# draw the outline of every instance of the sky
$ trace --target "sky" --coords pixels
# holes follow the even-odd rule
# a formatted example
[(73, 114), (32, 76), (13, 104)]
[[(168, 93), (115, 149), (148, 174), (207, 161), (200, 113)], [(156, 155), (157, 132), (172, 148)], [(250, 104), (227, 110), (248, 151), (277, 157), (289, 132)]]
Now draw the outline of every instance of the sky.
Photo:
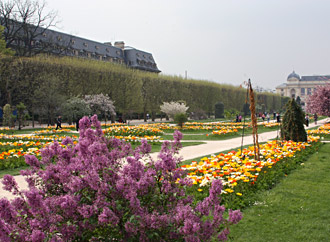
[(187, 71), (188, 78), (206, 80), (238, 86), (250, 78), (253, 86), (273, 89), (282, 83), (286, 82), (287, 77), (293, 70), (300, 75), (330, 75), (330, 13), (330, 0), (324, 0), (116, 0), (47, 0), (47, 8), (58, 11), (58, 18), (59, 22), (56, 30), (100, 42), (124, 41), (126, 45), (148, 52), (152, 53), (159, 69), (166, 75), (184, 76)]

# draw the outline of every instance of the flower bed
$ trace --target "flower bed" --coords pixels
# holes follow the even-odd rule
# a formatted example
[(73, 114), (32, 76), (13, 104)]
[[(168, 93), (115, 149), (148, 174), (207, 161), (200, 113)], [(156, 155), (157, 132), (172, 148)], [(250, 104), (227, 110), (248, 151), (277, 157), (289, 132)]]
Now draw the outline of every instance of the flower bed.
[(265, 127), (269, 127), (269, 128), (273, 127), (277, 127), (280, 126), (280, 123), (273, 122), (271, 123), (263, 123), (264, 128)]
[(212, 132), (212, 135), (223, 135), (230, 134), (234, 134), (238, 132), (238, 130), (234, 128), (235, 129), (226, 128), (224, 128), (220, 130), (216, 130)]
[(330, 134), (330, 124), (325, 124), (319, 127), (318, 128), (318, 129), (311, 130), (307, 130), (307, 133), (310, 135), (315, 135), (326, 136)]
[(141, 143), (141, 141), (145, 139), (146, 140), (150, 143), (154, 144), (156, 143), (160, 143), (161, 137), (159, 136), (146, 136), (142, 137), (136, 136), (113, 136), (114, 138), (122, 140), (127, 142), (134, 143)]
[(311, 146), (315, 142), (319, 140), (319, 137), (309, 137), (309, 142), (277, 141), (270, 141), (260, 146), (261, 161), (254, 160), (254, 147), (247, 148), (242, 151), (232, 151), (226, 154), (221, 153), (215, 156), (207, 157), (202, 158), (199, 162), (195, 161), (188, 165), (184, 165), (180, 168), (187, 171), (187, 175), (193, 182), (195, 191), (201, 192), (208, 191), (208, 188), (212, 181), (218, 179), (222, 180), (224, 187), (223, 195), (225, 204), (233, 207), (242, 205), (242, 197), (249, 196), (252, 190), (259, 186), (269, 186), (269, 184), (265, 185), (261, 181), (266, 179), (273, 181), (273, 176), (279, 176), (273, 172), (277, 169), (282, 174), (292, 168), (290, 164), (287, 160), (293, 159), (298, 151), (302, 151)]
[(42, 130), (33, 132), (33, 134), (38, 135), (47, 134), (51, 134), (64, 133), (71, 132), (71, 130), (70, 129), (66, 129), (66, 128), (56, 130), (55, 128), (49, 128)]
[(105, 129), (103, 132), (106, 136), (136, 136), (140, 137), (149, 136), (157, 136), (163, 134), (163, 133), (164, 132), (157, 128), (145, 126), (146, 125), (141, 125), (137, 126), (116, 126)]

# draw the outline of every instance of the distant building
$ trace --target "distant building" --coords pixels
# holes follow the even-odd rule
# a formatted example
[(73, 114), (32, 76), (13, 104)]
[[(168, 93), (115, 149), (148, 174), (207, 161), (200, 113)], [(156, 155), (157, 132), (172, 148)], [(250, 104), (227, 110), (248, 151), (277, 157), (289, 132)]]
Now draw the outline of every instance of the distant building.
[(301, 77), (293, 71), (288, 77), (287, 79), (287, 83), (284, 83), (276, 87), (276, 92), (282, 96), (290, 97), (295, 99), (299, 96), (301, 100), (301, 104), (303, 108), (304, 107), (308, 96), (312, 95), (317, 86), (322, 86), (327, 84), (330, 83), (330, 75), (323, 75), (303, 76)]
[[(126, 47), (124, 41), (115, 42), (113, 46), (110, 42), (102, 43), (67, 34), (52, 30), (39, 27), (37, 30), (40, 34), (35, 37), (32, 42), (28, 43), (36, 50), (42, 50), (42, 52), (56, 55), (77, 57), (93, 59), (101, 61), (112, 62), (126, 65), (131, 68), (157, 73), (161, 72), (158, 68), (156, 63), (151, 53), (143, 51), (130, 47)], [(24, 36), (20, 36), (12, 42), (9, 47), (13, 47), (13, 49), (22, 48), (27, 48), (26, 44), (24, 40)]]

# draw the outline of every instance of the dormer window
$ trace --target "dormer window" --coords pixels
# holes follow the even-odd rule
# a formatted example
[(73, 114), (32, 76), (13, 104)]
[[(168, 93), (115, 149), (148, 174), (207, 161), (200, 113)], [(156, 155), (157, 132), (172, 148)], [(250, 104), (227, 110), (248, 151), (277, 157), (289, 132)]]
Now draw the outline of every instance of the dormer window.
[(62, 37), (61, 36), (57, 36), (57, 40), (60, 41), (62, 40)]
[(97, 46), (95, 46), (95, 49), (98, 50), (100, 48)]
[(45, 33), (42, 34), (43, 37), (47, 37), (47, 34)]
[(73, 44), (75, 44), (75, 40), (71, 39), (70, 43)]
[(118, 55), (120, 55), (120, 51), (117, 50), (116, 53)]
[(107, 48), (106, 47), (106, 52), (110, 52), (111, 51)]
[(84, 47), (88, 47), (88, 45), (85, 41), (83, 44)]

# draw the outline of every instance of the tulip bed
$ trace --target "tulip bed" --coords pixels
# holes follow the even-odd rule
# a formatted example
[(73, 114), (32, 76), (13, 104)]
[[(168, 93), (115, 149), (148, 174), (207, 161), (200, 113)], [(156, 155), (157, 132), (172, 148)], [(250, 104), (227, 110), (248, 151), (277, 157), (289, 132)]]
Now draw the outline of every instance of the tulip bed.
[(32, 155), (39, 156), (40, 154), (40, 149), (44, 147), (49, 144), (49, 142), (31, 141), (25, 141), (19, 140), (15, 141), (1, 140), (0, 143), (0, 170), (2, 170), (10, 168), (14, 168), (22, 166), (26, 166), (24, 155)]
[(258, 190), (263, 189), (267, 189), (273, 186), (280, 178), (287, 174), (299, 164), (302, 162), (307, 153), (313, 153), (318, 146), (319, 137), (310, 137), (307, 142), (279, 141), (270, 141), (260, 146), (261, 161), (254, 160), (254, 148), (250, 147), (242, 150), (232, 151), (225, 154), (221, 153), (215, 156), (205, 157), (198, 161), (194, 161), (190, 164), (181, 166), (181, 168), (187, 172), (187, 176), (191, 179), (194, 185), (190, 191), (202, 199), (208, 192), (209, 187), (213, 180), (219, 179), (222, 180), (224, 186), (223, 197), (223, 201), (225, 205), (231, 208), (240, 208), (249, 205), (253, 196), (252, 194)]
[(212, 135), (221, 135), (234, 134), (238, 132), (238, 131), (235, 127), (234, 129), (226, 128), (228, 129), (224, 128), (220, 130), (216, 130), (212, 132)]
[(152, 127), (149, 127), (145, 125), (141, 125), (137, 126), (115, 126), (104, 129), (103, 132), (106, 136), (136, 136), (140, 137), (149, 136), (155, 136), (163, 134), (163, 130), (162, 132), (160, 129)]
[(307, 130), (307, 133), (310, 135), (318, 135), (324, 137), (330, 137), (330, 124), (328, 123), (329, 124), (325, 124), (321, 126), (316, 129), (312, 130)]

